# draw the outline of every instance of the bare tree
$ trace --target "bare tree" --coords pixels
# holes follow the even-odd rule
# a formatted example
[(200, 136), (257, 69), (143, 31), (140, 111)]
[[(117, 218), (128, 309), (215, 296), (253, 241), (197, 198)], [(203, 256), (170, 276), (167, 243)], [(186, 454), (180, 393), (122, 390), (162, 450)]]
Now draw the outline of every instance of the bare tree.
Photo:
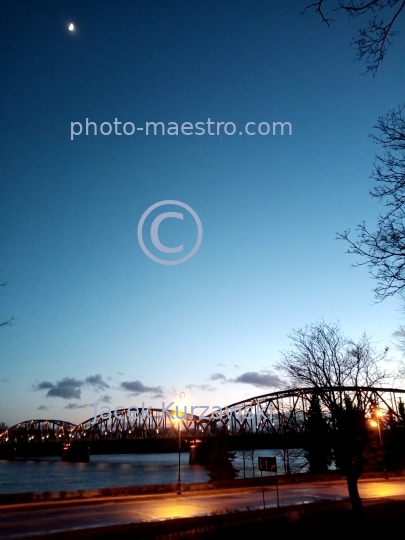
[(359, 60), (364, 59), (368, 65), (366, 71), (375, 74), (386, 53), (386, 46), (392, 43), (392, 38), (399, 32), (393, 29), (397, 24), (401, 14), (405, 13), (405, 0), (316, 0), (305, 8), (304, 12), (309, 9), (313, 9), (321, 17), (322, 21), (328, 25), (334, 20), (327, 16), (325, 9), (326, 4), (331, 6), (335, 5), (333, 11), (343, 11), (350, 17), (371, 17), (358, 32), (357, 36), (352, 39), (357, 48), (357, 56)]
[(255, 449), (251, 449), (249, 452), (249, 456), (251, 460), (252, 466), (252, 476), (254, 479), (255, 475), (255, 468), (254, 464), (255, 458)]
[(323, 321), (318, 322), (293, 331), (289, 337), (293, 346), (291, 350), (282, 353), (282, 359), (279, 366), (288, 376), (293, 385), (304, 385), (316, 388), (325, 388), (348, 386), (371, 386), (380, 383), (386, 379), (387, 374), (379, 368), (379, 363), (385, 356), (387, 349), (382, 353), (375, 353), (369, 339), (365, 334), (356, 342), (345, 337), (338, 322), (328, 324)]
[(291, 341), (291, 349), (282, 353), (282, 358), (278, 366), (288, 377), (292, 387), (303, 386), (314, 388), (322, 404), (328, 411), (333, 439), (334, 456), (336, 462), (346, 478), (353, 511), (356, 517), (362, 516), (363, 512), (361, 500), (358, 491), (357, 482), (362, 470), (364, 459), (363, 455), (367, 439), (365, 411), (356, 409), (348, 396), (339, 391), (335, 391), (336, 387), (351, 386), (359, 387), (381, 384), (387, 378), (387, 374), (379, 368), (379, 363), (385, 356), (388, 349), (381, 353), (375, 352), (366, 334), (356, 342), (344, 336), (338, 323), (328, 324), (322, 321), (293, 331), (289, 337)]
[(243, 460), (243, 478), (246, 478), (246, 460), (250, 458), (251, 456), (251, 450), (243, 449), (236, 451), (236, 457)]
[(376, 161), (372, 177), (377, 181), (377, 185), (370, 194), (385, 204), (386, 212), (379, 215), (376, 231), (370, 231), (363, 221), (357, 228), (358, 240), (349, 239), (350, 229), (338, 235), (338, 239), (343, 239), (349, 243), (348, 253), (355, 254), (363, 257), (364, 261), (356, 264), (355, 266), (367, 265), (373, 278), (377, 280), (377, 286), (374, 290), (376, 299), (380, 301), (390, 296), (399, 294), (403, 299), (405, 291), (405, 104), (391, 111), (384, 117), (380, 117), (375, 127), (378, 131), (377, 135), (372, 135), (373, 140), (382, 146), (385, 151), (384, 156), (376, 156)]
[(293, 449), (286, 448), (281, 449), (277, 449), (273, 450), (274, 456), (283, 462), (284, 472), (285, 476), (289, 475), (302, 472), (302, 470), (306, 468), (308, 463), (305, 457), (305, 450), (292, 448)]

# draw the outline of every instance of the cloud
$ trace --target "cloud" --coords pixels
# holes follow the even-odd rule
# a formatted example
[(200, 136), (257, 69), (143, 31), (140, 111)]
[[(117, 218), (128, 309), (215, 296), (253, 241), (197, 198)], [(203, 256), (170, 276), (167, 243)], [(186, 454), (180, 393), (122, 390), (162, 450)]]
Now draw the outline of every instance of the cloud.
[(102, 375), (96, 374), (85, 378), (84, 380), (79, 380), (73, 377), (66, 377), (54, 383), (47, 381), (42, 381), (37, 384), (32, 386), (33, 391), (47, 390), (46, 397), (59, 397), (63, 399), (81, 399), (81, 388), (85, 386), (92, 388), (93, 390), (100, 391), (111, 387), (103, 380)]
[(44, 411), (49, 409), (50, 408), (44, 405), (42, 405), (38, 407), (38, 410), (44, 410)]
[(35, 386), (34, 389), (36, 390), (49, 389), (53, 387), (54, 386), (52, 383), (45, 381), (44, 381)]
[(277, 375), (270, 372), (245, 372), (239, 376), (234, 379), (230, 380), (230, 382), (250, 384), (254, 386), (262, 388), (279, 387), (282, 385), (283, 381)]
[(190, 384), (191, 385), (187, 385), (186, 388), (191, 390), (194, 388), (196, 388), (204, 391), (208, 391), (210, 392), (215, 391), (215, 389), (212, 385), (208, 384), (204, 384), (200, 385)]
[(218, 380), (227, 381), (227, 379), (225, 375), (221, 373), (215, 373), (211, 375), (210, 380)]
[(121, 389), (128, 391), (132, 395), (138, 395), (144, 393), (151, 392), (158, 395), (163, 393), (163, 389), (160, 387), (151, 387), (145, 386), (141, 381), (138, 380), (134, 381), (129, 381), (121, 382)]
[(210, 380), (215, 380), (220, 381), (223, 383), (241, 383), (250, 384), (257, 387), (263, 388), (276, 387), (280, 387), (283, 382), (277, 375), (267, 371), (261, 372), (247, 372), (243, 373), (237, 377), (232, 379), (228, 379), (223, 373), (215, 373), (211, 375)]
[(103, 395), (105, 396), (100, 396), (100, 401), (107, 403), (111, 403), (112, 401), (112, 397), (109, 395)]
[(84, 404), (80, 405), (76, 403), (69, 403), (68, 405), (63, 408), (67, 409), (71, 409), (70, 410), (87, 408), (89, 407), (93, 407), (93, 404)]
[(70, 377), (66, 377), (59, 381), (54, 384), (47, 381), (40, 382), (39, 384), (33, 386), (34, 391), (43, 390), (48, 390), (45, 397), (59, 397), (63, 399), (81, 399), (81, 392), (80, 388), (83, 386), (84, 382)]
[(164, 398), (164, 394), (162, 393), (158, 393), (156, 394), (151, 396), (151, 399), (162, 399)]
[(111, 387), (104, 381), (103, 382), (102, 376), (99, 374), (95, 374), (97, 375), (90, 376), (85, 379), (85, 383), (90, 386), (94, 387), (95, 389), (99, 391), (104, 390)]

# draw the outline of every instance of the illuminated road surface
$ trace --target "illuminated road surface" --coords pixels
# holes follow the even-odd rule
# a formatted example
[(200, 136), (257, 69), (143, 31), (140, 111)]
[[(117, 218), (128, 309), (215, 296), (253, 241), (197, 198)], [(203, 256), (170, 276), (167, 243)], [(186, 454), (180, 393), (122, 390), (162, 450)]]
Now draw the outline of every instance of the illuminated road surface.
[[(9, 539), (26, 535), (108, 525), (196, 516), (220, 511), (262, 508), (262, 490), (257, 488), (244, 488), (237, 490), (178, 496), (174, 495), (139, 497), (112, 498), (99, 501), (84, 502), (73, 505), (48, 504), (45, 509), (32, 510), (36, 505), (28, 505), (31, 509), (8, 511), (0, 508), (0, 538)], [(331, 483), (314, 483), (280, 486), (280, 505), (285, 506), (327, 500), (339, 500), (348, 498), (346, 485), (343, 481)], [(396, 479), (359, 482), (359, 489), (362, 499), (382, 498), (405, 499), (405, 479)], [(266, 507), (273, 507), (277, 504), (275, 486), (265, 488)]]

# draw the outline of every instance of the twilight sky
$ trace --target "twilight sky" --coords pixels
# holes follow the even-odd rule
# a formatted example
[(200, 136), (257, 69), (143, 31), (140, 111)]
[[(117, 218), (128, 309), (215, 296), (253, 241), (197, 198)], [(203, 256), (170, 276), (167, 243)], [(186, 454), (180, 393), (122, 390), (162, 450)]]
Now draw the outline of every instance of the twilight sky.
[[(355, 339), (365, 330), (379, 347), (392, 346), (393, 334), (404, 318), (397, 300), (374, 304), (374, 285), (365, 268), (352, 268), (355, 258), (346, 254), (347, 245), (336, 240), (336, 234), (365, 220), (373, 228), (381, 206), (367, 194), (374, 185), (370, 178), (375, 154), (381, 150), (368, 138), (378, 118), (403, 102), (404, 33), (397, 35), (375, 77), (364, 75), (365, 65), (354, 60), (356, 51), (349, 43), (362, 22), (337, 15), (329, 28), (312, 12), (300, 15), (307, 2), (271, 2), (267, 0), (148, 0), (31, 2), (5, 2), (0, 23), (1, 57), (0, 238), (0, 291), (0, 321), (14, 316), (13, 326), (0, 328), (0, 420), (10, 424), (33, 418), (53, 418), (79, 422), (91, 416), (93, 401), (112, 405), (156, 405), (176, 399), (182, 390), (191, 404), (223, 405), (277, 389), (280, 374), (274, 367), (292, 329), (320, 320), (340, 321), (344, 332)], [(158, 264), (143, 253), (137, 239), (138, 222), (149, 207), (164, 200), (177, 200), (191, 207), (201, 219), (204, 239), (195, 255), (181, 265)], [(184, 219), (167, 218), (160, 223), (159, 239), (166, 247), (184, 246), (184, 254), (190, 252), (197, 238), (197, 226), (186, 209), (170, 205), (153, 210), (144, 223), (145, 244), (155, 256), (173, 260), (180, 255), (160, 253), (149, 238), (152, 221), (162, 212), (183, 212)], [(115, 135), (114, 119), (121, 134), (125, 121), (144, 129), (147, 122), (204, 124), (205, 133), (200, 136), (195, 128), (173, 135), (139, 129), (132, 135)], [(258, 134), (259, 123), (290, 122), (292, 133), (262, 135)], [(71, 138), (71, 121), (83, 124), (82, 134)], [(99, 133), (102, 122), (113, 124), (110, 136)], [(85, 135), (85, 120), (97, 123), (97, 136), (92, 126)], [(391, 348), (389, 368), (400, 354)]]

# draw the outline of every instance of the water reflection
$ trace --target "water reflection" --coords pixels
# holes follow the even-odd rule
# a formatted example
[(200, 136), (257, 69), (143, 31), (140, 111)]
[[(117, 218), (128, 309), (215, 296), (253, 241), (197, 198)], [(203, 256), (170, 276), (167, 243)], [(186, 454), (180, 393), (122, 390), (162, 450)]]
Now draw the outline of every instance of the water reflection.
[[(92, 455), (89, 463), (76, 463), (62, 462), (58, 457), (28, 460), (6, 461), (0, 461), (0, 493), (18, 493), (29, 492), (40, 493), (45, 492), (87, 490), (114, 487), (122, 487), (134, 485), (173, 484), (177, 482), (178, 462), (178, 454), (136, 454), (126, 455)], [(202, 465), (188, 465), (189, 456), (186, 452), (181, 456), (181, 474), (183, 483), (204, 482), (210, 478)], [(243, 477), (243, 460), (236, 458), (233, 464), (240, 470), (239, 477)], [(245, 461), (246, 477), (253, 477), (253, 471), (251, 462)], [(273, 455), (271, 451), (260, 451), (260, 455)], [(255, 463), (255, 477), (259, 474)]]

